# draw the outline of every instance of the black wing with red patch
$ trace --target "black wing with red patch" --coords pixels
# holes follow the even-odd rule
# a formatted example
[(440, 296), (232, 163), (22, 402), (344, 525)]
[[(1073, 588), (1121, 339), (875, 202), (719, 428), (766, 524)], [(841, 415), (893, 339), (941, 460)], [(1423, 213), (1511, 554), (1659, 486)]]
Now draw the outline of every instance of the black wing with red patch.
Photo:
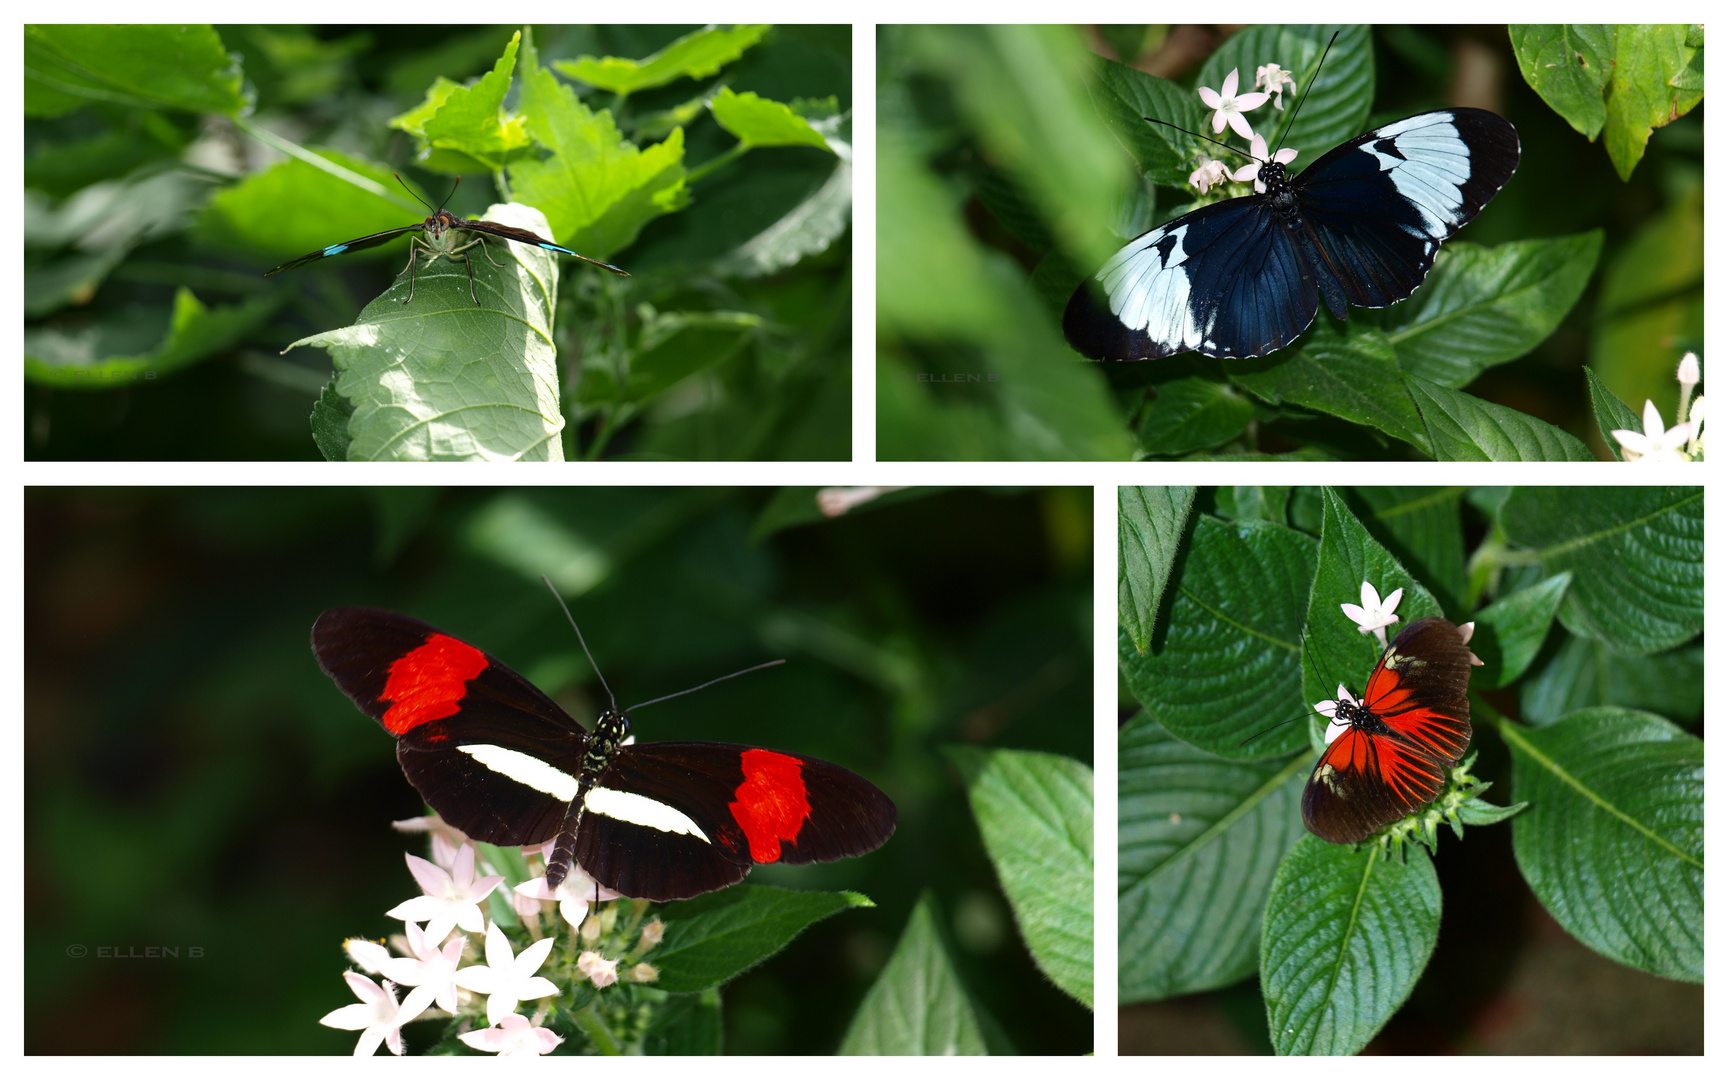
[(1447, 771), (1462, 757), (1472, 737), (1467, 692), (1472, 655), (1456, 626), (1443, 618), (1429, 617), (1412, 623), (1394, 639), (1371, 674), (1360, 706), (1339, 703), (1338, 717), (1351, 725), (1322, 751), (1302, 797), (1303, 820), (1311, 832), (1333, 843), (1356, 843), (1384, 826), (1419, 810), (1443, 790)]
[(629, 721), (612, 713), (593, 737), (527, 680), (485, 653), (407, 615), (368, 609), (336, 609), (322, 614), (313, 627), (312, 646), (321, 666), (358, 707), (396, 737), (403, 773), (443, 819), (475, 839), (501, 845), (531, 845), (563, 835), (547, 874), (552, 885), (564, 878), (570, 854), (599, 883), (630, 897), (658, 900), (683, 899), (736, 883), (758, 862), (826, 862), (875, 850), (895, 831), (896, 808), (880, 790), (846, 769), (809, 757), (722, 743), (619, 745)]

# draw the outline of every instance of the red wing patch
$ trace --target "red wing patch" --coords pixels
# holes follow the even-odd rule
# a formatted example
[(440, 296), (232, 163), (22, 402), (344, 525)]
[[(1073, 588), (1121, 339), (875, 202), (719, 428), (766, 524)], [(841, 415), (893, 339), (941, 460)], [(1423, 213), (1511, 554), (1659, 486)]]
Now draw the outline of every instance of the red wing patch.
[(386, 730), (398, 736), (423, 723), (451, 716), (459, 711), (462, 698), (467, 694), (467, 683), (487, 668), (487, 658), (481, 651), (446, 635), (434, 634), (420, 647), (404, 655), (393, 664), (380, 699), (392, 703), (381, 719)]
[(736, 799), (728, 808), (748, 839), (752, 861), (759, 863), (775, 862), (781, 858), (781, 841), (794, 841), (811, 813), (800, 762), (795, 758), (762, 749), (748, 749), (741, 756), (745, 779), (735, 792)]

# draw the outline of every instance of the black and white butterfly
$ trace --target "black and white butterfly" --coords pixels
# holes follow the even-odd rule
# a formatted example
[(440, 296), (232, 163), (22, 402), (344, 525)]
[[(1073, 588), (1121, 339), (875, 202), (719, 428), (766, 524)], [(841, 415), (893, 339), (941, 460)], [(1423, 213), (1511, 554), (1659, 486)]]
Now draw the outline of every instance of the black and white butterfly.
[(1257, 358), (1289, 344), (1310, 327), (1322, 296), (1334, 317), (1345, 319), (1347, 302), (1362, 307), (1385, 307), (1411, 296), (1431, 269), (1440, 245), (1473, 219), (1511, 177), (1520, 159), (1516, 128), (1497, 114), (1474, 108), (1452, 108), (1423, 113), (1376, 128), (1339, 145), (1294, 178), (1277, 159), (1260, 165), (1265, 192), (1206, 206), (1148, 231), (1125, 246), (1073, 294), (1064, 314), (1063, 330), (1073, 349), (1090, 358), (1124, 360), (1167, 357), (1187, 350), (1218, 358)]

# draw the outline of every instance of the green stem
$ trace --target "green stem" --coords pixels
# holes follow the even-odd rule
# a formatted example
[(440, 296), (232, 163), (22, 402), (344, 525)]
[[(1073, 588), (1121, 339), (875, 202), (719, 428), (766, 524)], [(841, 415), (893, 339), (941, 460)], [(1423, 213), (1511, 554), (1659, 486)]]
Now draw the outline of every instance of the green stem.
[(730, 149), (720, 154), (692, 170), (686, 176), (686, 183), (693, 185), (711, 173), (729, 164), (747, 152), (749, 148), (745, 143), (739, 142)]
[(574, 1022), (589, 1038), (592, 1045), (598, 1053), (609, 1056), (620, 1056), (622, 1050), (616, 1038), (598, 1014), (599, 997), (595, 996), (585, 1008), (571, 1014)]
[(384, 185), (307, 150), (244, 118), (236, 118), (233, 122), (242, 131), (285, 154), (321, 170), (332, 176), (397, 203), (419, 214), (419, 208), (396, 195)]

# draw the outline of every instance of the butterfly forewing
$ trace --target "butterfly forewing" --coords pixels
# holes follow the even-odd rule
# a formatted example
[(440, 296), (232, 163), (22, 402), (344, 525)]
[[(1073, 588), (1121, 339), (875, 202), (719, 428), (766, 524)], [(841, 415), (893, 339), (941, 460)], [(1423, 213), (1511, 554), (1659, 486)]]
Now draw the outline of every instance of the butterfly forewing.
[(1431, 802), (1443, 789), (1447, 772), (1463, 754), (1471, 738), (1467, 690), (1472, 656), (1455, 625), (1438, 616), (1414, 621), (1394, 639), (1371, 674), (1359, 709), (1341, 710), (1351, 725), (1323, 750), (1302, 797), (1306, 827), (1322, 838), (1337, 843), (1354, 843)]

